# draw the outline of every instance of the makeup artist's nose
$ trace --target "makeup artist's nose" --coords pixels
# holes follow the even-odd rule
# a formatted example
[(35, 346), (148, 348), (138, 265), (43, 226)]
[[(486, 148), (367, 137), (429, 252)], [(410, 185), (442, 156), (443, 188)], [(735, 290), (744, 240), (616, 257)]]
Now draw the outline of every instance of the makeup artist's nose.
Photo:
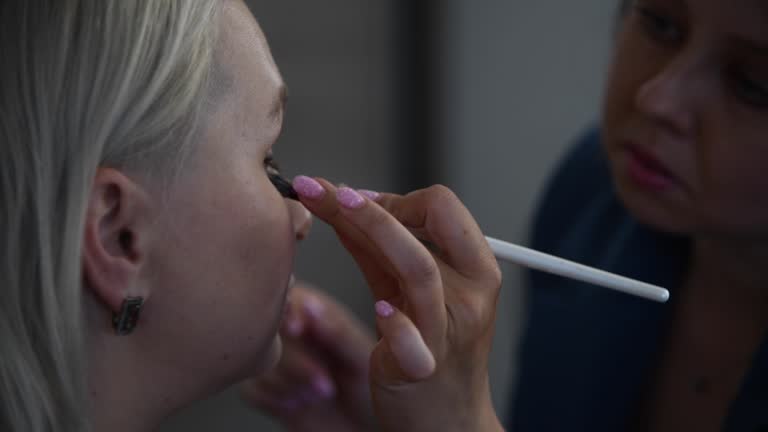
[(292, 214), (291, 215), (295, 234), (297, 240), (303, 240), (309, 233), (311, 229), (313, 218), (310, 212), (300, 203), (291, 201), (289, 204)]
[(636, 94), (635, 102), (638, 109), (650, 118), (667, 128), (671, 132), (679, 134), (686, 134), (691, 132), (695, 122), (695, 111), (696, 99), (694, 89), (697, 78), (689, 66), (681, 62), (670, 64), (653, 76), (640, 86)]

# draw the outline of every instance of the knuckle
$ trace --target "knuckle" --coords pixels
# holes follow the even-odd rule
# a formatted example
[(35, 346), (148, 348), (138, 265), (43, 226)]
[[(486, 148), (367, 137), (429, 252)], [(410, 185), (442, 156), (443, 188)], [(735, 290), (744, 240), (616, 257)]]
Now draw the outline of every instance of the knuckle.
[(494, 291), (499, 291), (503, 282), (503, 273), (498, 265), (499, 264), (494, 264), (491, 271), (489, 273), (489, 281)]
[(458, 198), (454, 192), (449, 188), (441, 184), (435, 184), (437, 185), (430, 186), (427, 190), (427, 194), (429, 198), (432, 203), (437, 204), (454, 203), (458, 201)]
[(489, 299), (486, 296), (465, 294), (458, 298), (458, 307), (455, 311), (455, 314), (461, 323), (461, 327), (465, 330), (465, 335), (468, 342), (474, 340), (477, 335), (485, 333), (489, 325), (493, 325), (495, 318), (496, 302)]
[(482, 327), (486, 320), (487, 312), (487, 306), (482, 302), (475, 298), (473, 298), (469, 301), (467, 301), (465, 305), (466, 309), (466, 315), (465, 317), (470, 328), (476, 329)]
[(410, 281), (416, 283), (430, 283), (440, 279), (440, 274), (439, 268), (432, 257), (428, 255), (424, 255), (411, 261), (409, 266), (404, 270), (404, 276)]
[(453, 303), (449, 310), (454, 322), (456, 342), (461, 346), (467, 349), (478, 342), (478, 335), (481, 333), (484, 326), (483, 313), (483, 309), (479, 303), (469, 298), (465, 297), (460, 299), (458, 303)]
[(390, 223), (390, 215), (386, 212), (382, 210), (378, 211), (373, 211), (369, 212), (369, 216), (365, 222), (365, 224), (369, 226), (369, 228), (373, 228), (382, 226), (386, 224)]

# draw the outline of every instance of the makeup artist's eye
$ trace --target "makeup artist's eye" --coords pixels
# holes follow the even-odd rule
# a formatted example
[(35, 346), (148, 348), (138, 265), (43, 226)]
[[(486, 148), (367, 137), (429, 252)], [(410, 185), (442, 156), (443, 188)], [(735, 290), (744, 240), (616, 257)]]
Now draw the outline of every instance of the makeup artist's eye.
[(732, 71), (728, 72), (728, 78), (730, 85), (737, 97), (749, 106), (759, 109), (768, 109), (768, 82), (763, 82), (750, 78), (747, 74), (737, 68)]
[(646, 33), (654, 40), (660, 43), (667, 44), (673, 44), (682, 42), (684, 38), (684, 30), (682, 26), (676, 23), (674, 19), (662, 13), (655, 11), (639, 2), (635, 6), (635, 12), (638, 16)]

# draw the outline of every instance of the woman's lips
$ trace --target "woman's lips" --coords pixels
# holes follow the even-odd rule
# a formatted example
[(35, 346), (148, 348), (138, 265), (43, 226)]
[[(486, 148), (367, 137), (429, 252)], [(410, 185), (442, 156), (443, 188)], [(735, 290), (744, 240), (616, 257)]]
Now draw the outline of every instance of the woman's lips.
[(668, 168), (653, 155), (635, 146), (628, 146), (628, 158), (627, 173), (632, 180), (638, 185), (647, 189), (658, 191), (666, 190), (674, 185), (678, 182), (676, 178)]

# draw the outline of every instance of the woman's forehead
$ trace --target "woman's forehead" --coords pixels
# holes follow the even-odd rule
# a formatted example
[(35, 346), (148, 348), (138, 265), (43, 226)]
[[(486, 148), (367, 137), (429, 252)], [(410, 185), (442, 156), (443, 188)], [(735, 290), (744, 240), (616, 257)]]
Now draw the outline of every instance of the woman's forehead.
[(280, 101), (283, 81), (275, 65), (263, 34), (256, 21), (245, 4), (239, 1), (227, 0), (220, 13), (218, 38), (214, 52), (214, 64), (210, 87), (208, 129), (215, 137), (214, 141), (226, 140), (223, 136), (230, 136), (232, 142), (240, 142), (252, 149), (270, 146), (280, 129), (282, 116), (275, 116), (276, 103)]
[(245, 4), (238, 1), (227, 1), (221, 16), (219, 38), (215, 51), (216, 73), (213, 80), (218, 81), (214, 86), (229, 89), (229, 95), (238, 98), (255, 98), (254, 103), (264, 106), (265, 116), (272, 108), (273, 102), (283, 86), (283, 81), (273, 59), (263, 32)]

